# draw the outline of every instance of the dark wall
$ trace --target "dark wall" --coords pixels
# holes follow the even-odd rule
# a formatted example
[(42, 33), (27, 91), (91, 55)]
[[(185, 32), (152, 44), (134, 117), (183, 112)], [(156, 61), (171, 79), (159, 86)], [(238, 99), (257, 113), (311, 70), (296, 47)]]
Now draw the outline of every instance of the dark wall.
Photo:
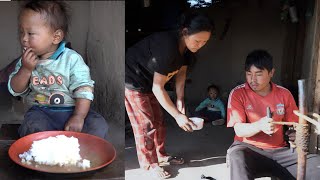
[(151, 0), (149, 6), (146, 8), (142, 0), (131, 0), (126, 2), (125, 16), (126, 32), (126, 48), (130, 47), (136, 42), (146, 36), (154, 32), (162, 31), (176, 28), (177, 20), (181, 13), (188, 9), (188, 5), (185, 0)]

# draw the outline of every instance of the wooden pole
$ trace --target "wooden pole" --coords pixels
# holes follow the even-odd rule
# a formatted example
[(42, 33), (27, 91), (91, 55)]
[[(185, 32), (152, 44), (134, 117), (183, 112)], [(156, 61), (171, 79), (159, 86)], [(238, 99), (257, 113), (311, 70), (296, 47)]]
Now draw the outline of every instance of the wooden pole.
[[(306, 164), (306, 154), (304, 150), (303, 150), (301, 146), (297, 146), (298, 159), (297, 170), (297, 180), (305, 180)], [(309, 111), (307, 111), (306, 100), (305, 92), (306, 92), (305, 84), (305, 80), (304, 79), (302, 80), (298, 80), (299, 99), (299, 110), (301, 114), (305, 114)], [(303, 118), (299, 116), (299, 124), (307, 124), (307, 121), (303, 119)], [(297, 132), (297, 135), (301, 135), (302, 133)], [(297, 131), (302, 129), (298, 128)]]

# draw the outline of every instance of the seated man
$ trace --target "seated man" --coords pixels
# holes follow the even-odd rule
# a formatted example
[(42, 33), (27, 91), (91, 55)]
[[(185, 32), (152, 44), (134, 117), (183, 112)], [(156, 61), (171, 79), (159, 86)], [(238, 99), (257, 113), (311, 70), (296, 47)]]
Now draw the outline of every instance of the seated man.
[[(271, 55), (267, 52), (263, 50), (255, 50), (248, 55), (245, 63), (246, 79), (246, 83), (238, 86), (232, 90), (229, 96), (227, 111), (228, 127), (233, 127), (235, 132), (234, 142), (228, 150), (227, 161), (230, 167), (230, 173), (231, 180), (251, 180), (257, 177), (257, 174), (266, 173), (272, 173), (273, 175), (285, 180), (295, 179), (297, 175), (297, 152), (290, 149), (284, 140), (283, 133), (283, 127), (279, 125), (275, 125), (270, 122), (275, 121), (298, 122), (298, 118), (292, 111), (298, 109), (290, 91), (282, 87), (271, 82), (274, 72), (273, 64)], [(306, 179), (318, 179), (320, 176), (320, 156), (308, 154), (307, 161)], [(267, 117), (267, 107), (270, 107), (272, 114), (272, 118)]]

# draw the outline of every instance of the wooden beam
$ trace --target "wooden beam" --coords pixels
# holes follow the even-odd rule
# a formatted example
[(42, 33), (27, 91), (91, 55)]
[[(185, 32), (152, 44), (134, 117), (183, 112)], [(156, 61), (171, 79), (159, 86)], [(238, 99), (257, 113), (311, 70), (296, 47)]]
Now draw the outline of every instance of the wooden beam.
[[(314, 38), (314, 45), (312, 55), (312, 59), (311, 78), (308, 86), (309, 86), (313, 92), (313, 108), (311, 111), (319, 114), (320, 110), (319, 111), (320, 105), (320, 59), (319, 61), (320, 54), (319, 56), (320, 51), (319, 47), (320, 43), (320, 5), (319, 1), (315, 1), (314, 18), (315, 25)], [(317, 148), (318, 144), (317, 143), (317, 139), (318, 135), (315, 133), (315, 127), (311, 125), (311, 131), (310, 140), (309, 151), (312, 153), (317, 153)]]

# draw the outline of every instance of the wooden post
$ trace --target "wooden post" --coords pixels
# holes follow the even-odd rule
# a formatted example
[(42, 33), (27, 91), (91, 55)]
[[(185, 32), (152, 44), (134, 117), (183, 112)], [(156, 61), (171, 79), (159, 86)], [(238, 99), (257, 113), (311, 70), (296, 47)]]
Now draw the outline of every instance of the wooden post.
[[(311, 102), (310, 103), (312, 109), (309, 110), (313, 112), (314, 113), (320, 113), (320, 100), (319, 102), (320, 96), (320, 1), (314, 1), (314, 13), (312, 19), (311, 19), (313, 23), (312, 23), (314, 27), (312, 33), (313, 31), (313, 35), (311, 35), (313, 42), (311, 45), (312, 49), (311, 53), (310, 74), (309, 73), (310, 80), (309, 85), (308, 85), (310, 93), (309, 92)], [(317, 153), (318, 145), (318, 136), (316, 133), (312, 133), (310, 136), (309, 152), (312, 153)], [(311, 132), (312, 132), (316, 131), (315, 126), (311, 126)]]
[[(298, 160), (297, 169), (297, 180), (303, 180), (305, 179), (306, 165), (306, 154), (304, 150), (303, 150), (301, 146), (297, 145)], [(300, 113), (305, 114), (307, 114), (306, 96), (305, 92), (306, 92), (305, 84), (305, 80), (298, 80), (299, 99), (299, 109)], [(299, 124), (307, 124), (307, 121), (302, 118), (299, 115)], [(297, 132), (297, 135), (301, 135), (302, 133)], [(300, 129), (300, 130), (302, 129), (298, 128), (297, 131)]]

